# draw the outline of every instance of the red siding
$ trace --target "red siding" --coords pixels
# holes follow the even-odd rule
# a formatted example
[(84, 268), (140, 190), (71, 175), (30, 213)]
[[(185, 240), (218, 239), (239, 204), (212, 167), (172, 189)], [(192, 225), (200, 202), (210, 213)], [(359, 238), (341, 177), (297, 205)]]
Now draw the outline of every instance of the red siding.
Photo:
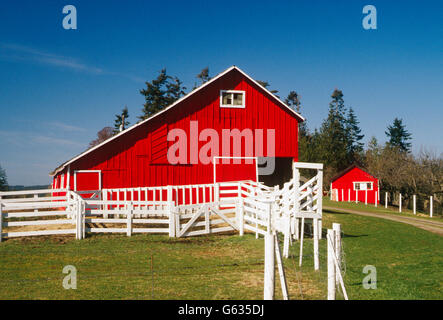
[[(332, 189), (338, 189), (338, 201), (356, 201), (356, 197), (358, 196), (358, 201), (361, 202), (365, 202), (366, 192), (362, 190), (358, 191), (358, 195), (356, 193), (353, 182), (373, 182), (373, 190), (367, 190), (367, 203), (375, 204), (376, 198), (378, 203), (379, 196), (378, 179), (366, 172), (355, 166), (354, 168), (342, 175), (332, 182)], [(333, 194), (334, 200), (336, 195)], [(349, 196), (349, 189), (350, 191), (350, 199)], [(377, 197), (375, 196), (377, 191)]]
[[(298, 158), (298, 121), (294, 114), (235, 69), (225, 75), (162, 114), (87, 154), (70, 164), (70, 169), (72, 173), (76, 170), (102, 170), (102, 187), (107, 188), (194, 184), (207, 183), (213, 183), (213, 165), (196, 164), (176, 165), (169, 164), (166, 157), (168, 148), (175, 142), (167, 142), (167, 132), (174, 128), (183, 129), (189, 135), (190, 121), (194, 120), (198, 121), (199, 132), (206, 128), (216, 129), (220, 137), (223, 129), (275, 129), (275, 157), (292, 157), (296, 162)], [(246, 92), (246, 108), (220, 108), (220, 90), (242, 90)], [(266, 131), (265, 130), (263, 149), (266, 157)], [(207, 142), (198, 142), (199, 149)], [(190, 147), (188, 138), (188, 162)], [(69, 186), (73, 189), (73, 178)], [(242, 150), (242, 156), (245, 156), (245, 150)], [(219, 153), (221, 156), (221, 141)]]

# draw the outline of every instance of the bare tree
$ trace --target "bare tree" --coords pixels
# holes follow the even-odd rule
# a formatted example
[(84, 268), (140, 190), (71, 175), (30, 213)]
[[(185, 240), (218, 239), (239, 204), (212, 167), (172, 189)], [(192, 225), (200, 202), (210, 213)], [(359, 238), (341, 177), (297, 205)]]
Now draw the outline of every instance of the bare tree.
[(108, 139), (114, 135), (113, 128), (109, 127), (104, 127), (104, 128), (97, 132), (97, 139), (93, 140), (89, 143), (89, 148), (91, 148), (103, 142)]

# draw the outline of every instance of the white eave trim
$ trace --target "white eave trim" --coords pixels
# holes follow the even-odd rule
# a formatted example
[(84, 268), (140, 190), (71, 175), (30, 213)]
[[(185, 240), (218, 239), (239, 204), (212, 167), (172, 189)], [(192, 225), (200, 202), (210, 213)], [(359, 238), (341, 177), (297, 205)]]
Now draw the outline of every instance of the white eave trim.
[(85, 155), (97, 149), (103, 145), (134, 129), (143, 124), (165, 112), (180, 103), (184, 100), (188, 98), (192, 95), (199, 91), (231, 71), (235, 69), (256, 85), (262, 89), (268, 94), (284, 106), (290, 111), (297, 117), (304, 121), (305, 121), (305, 118), (291, 108), (272, 93), (256, 81), (249, 76), (239, 68), (234, 65), (227, 69), (199, 87), (195, 89), (186, 95), (182, 97), (166, 108), (161, 111), (142, 121), (132, 126), (127, 129), (120, 132), (114, 136), (106, 140), (92, 148), (88, 149), (82, 153), (68, 161), (56, 168), (53, 172), (48, 175), (53, 176), (62, 171), (67, 166)]

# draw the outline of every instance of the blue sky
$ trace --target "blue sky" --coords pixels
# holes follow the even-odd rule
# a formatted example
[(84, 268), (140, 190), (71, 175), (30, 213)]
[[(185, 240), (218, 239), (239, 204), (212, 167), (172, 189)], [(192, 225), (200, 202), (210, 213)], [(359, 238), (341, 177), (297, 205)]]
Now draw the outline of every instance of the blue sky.
[[(372, 135), (385, 142), (385, 130), (395, 117), (401, 117), (411, 133), (414, 153), (424, 146), (440, 154), (443, 150), (443, 24), (442, 19), (443, 5), (440, 1), (199, 1), (19, 1), (0, 2), (0, 165), (6, 170), (10, 184), (44, 184), (50, 181), (48, 172), (61, 163), (84, 150), (100, 129), (113, 123), (115, 115), (127, 104), (132, 125), (141, 111), (144, 99), (139, 93), (145, 81), (153, 79), (161, 68), (166, 67), (169, 74), (178, 76), (190, 89), (196, 80), (195, 75), (208, 65), (212, 76), (235, 64), (256, 79), (268, 81), (283, 96), (295, 89), (302, 97), (302, 111), (311, 129), (318, 127), (326, 115), (332, 91), (337, 87), (343, 91), (346, 105), (354, 108), (361, 123), (366, 142)], [(377, 30), (363, 30), (362, 25), (362, 9), (367, 3), (377, 7)], [(76, 5), (78, 30), (62, 29), (62, 7), (69, 4)]]

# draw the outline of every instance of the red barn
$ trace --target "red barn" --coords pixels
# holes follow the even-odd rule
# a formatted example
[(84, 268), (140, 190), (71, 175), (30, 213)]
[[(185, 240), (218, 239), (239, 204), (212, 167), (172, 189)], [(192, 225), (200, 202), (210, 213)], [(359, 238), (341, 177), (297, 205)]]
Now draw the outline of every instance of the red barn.
[(218, 182), (223, 181), (258, 180), (272, 186), (289, 180), (292, 174), (291, 165), (293, 161), (298, 161), (298, 124), (305, 119), (237, 67), (232, 66), (212, 79), (183, 97), (165, 109), (149, 118), (136, 124), (98, 145), (84, 152), (59, 166), (50, 174), (53, 178), (53, 188), (68, 188), (74, 190), (99, 190), (103, 188), (120, 188), (199, 184)]
[(358, 201), (372, 204), (379, 203), (379, 184), (378, 179), (373, 176), (363, 169), (356, 165), (352, 165), (331, 179), (331, 194), (332, 200), (339, 201)]

